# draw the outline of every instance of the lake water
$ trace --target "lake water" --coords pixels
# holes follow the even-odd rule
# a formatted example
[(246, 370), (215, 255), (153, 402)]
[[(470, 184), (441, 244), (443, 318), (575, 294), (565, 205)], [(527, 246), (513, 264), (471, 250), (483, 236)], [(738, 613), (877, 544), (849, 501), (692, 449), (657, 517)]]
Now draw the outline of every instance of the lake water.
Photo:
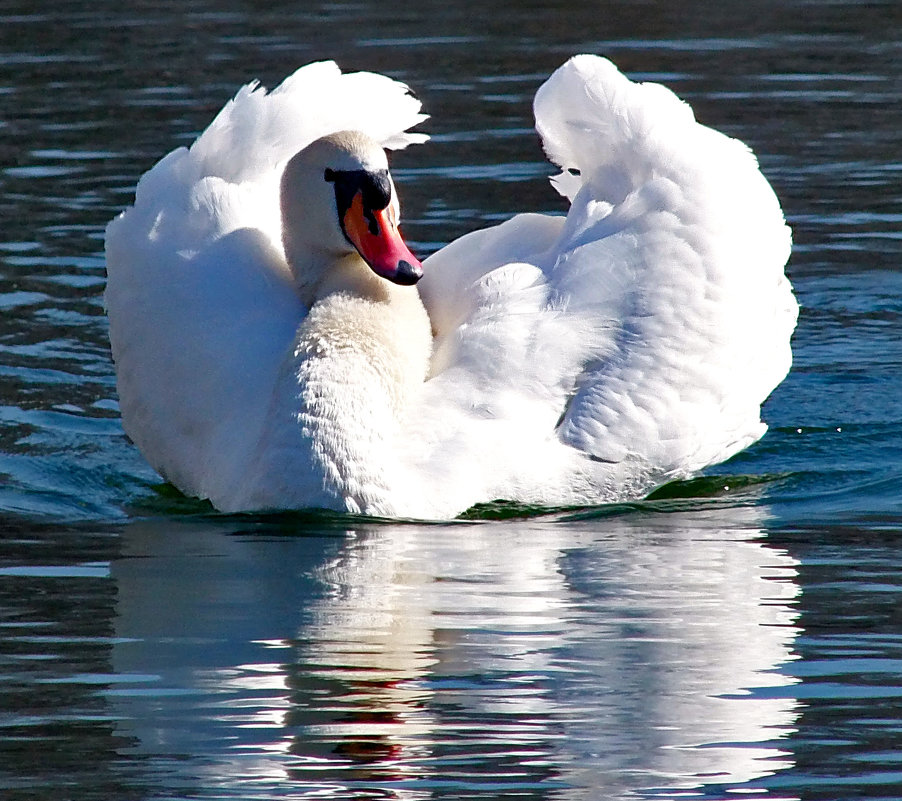
[[(0, 4), (0, 790), (3, 800), (186, 799), (803, 799), (902, 798), (902, 14), (898, 2), (543, 3), (390, 3), (72, 2)], [(523, 519), (480, 520), (425, 526), (306, 514), (258, 518), (221, 516), (162, 487), (121, 432), (102, 304), (104, 223), (131, 201), (136, 179), (166, 151), (191, 141), (240, 85), (255, 77), (270, 87), (302, 63), (331, 56), (347, 68), (383, 71), (410, 83), (429, 111), (432, 142), (393, 157), (412, 247), (424, 255), (463, 233), (523, 210), (562, 211), (531, 124), (530, 98), (542, 80), (571, 54), (585, 51), (606, 54), (634, 78), (664, 81), (692, 103), (699, 119), (751, 143), (783, 203), (796, 239), (789, 272), (802, 306), (792, 373), (764, 407), (770, 431), (760, 443), (703, 479), (673, 487), (644, 503)]]

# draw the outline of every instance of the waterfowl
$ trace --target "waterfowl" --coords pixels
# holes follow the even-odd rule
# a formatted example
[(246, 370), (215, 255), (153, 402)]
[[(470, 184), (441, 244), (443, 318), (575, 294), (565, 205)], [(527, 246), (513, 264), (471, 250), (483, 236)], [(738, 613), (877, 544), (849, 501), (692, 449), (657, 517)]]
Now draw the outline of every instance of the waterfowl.
[(306, 65), (269, 93), (252, 83), (241, 90), (191, 146), (173, 151), (140, 179), (134, 205), (109, 224), (106, 237), (108, 283), (105, 295), (123, 426), (153, 468), (186, 494), (208, 499), (221, 511), (317, 508), (391, 517), (445, 519), (493, 499), (548, 506), (602, 503), (637, 498), (666, 481), (689, 476), (738, 452), (764, 435), (759, 407), (789, 370), (797, 305), (784, 272), (792, 240), (776, 197), (747, 146), (696, 121), (689, 106), (660, 84), (631, 82), (606, 59), (583, 54), (564, 63), (538, 90), (534, 104), (537, 129), (548, 158), (562, 170), (551, 183), (571, 204), (566, 216), (521, 214), (500, 225), (463, 236), (420, 263), (399, 235), (400, 205), (385, 151), (423, 142), (426, 135), (409, 130), (425, 120), (419, 103), (400, 82), (371, 73), (344, 74), (331, 62)]

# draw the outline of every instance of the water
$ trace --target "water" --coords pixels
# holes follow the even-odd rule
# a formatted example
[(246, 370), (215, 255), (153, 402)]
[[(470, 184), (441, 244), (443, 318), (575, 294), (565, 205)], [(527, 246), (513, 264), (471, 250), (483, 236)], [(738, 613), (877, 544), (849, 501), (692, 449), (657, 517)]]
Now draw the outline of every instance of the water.
[[(902, 148), (902, 15), (894, 2), (684, 3), (481, 3), (478, 23), (471, 6), (423, 1), (413, 11), (370, 2), (309, 4), (56, 2), (50, 7), (0, 2), (0, 794), (5, 799), (341, 799), (902, 798), (902, 305), (900, 167)], [(645, 503), (553, 515), (424, 526), (325, 516), (223, 517), (162, 487), (121, 433), (102, 305), (104, 224), (130, 201), (137, 177), (172, 147), (190, 142), (238, 86), (254, 77), (272, 86), (301, 63), (332, 56), (348, 69), (375, 69), (409, 82), (427, 106), (432, 143), (395, 155), (394, 172), (404, 197), (407, 238), (424, 254), (467, 231), (524, 210), (561, 211), (531, 126), (530, 101), (539, 83), (570, 53), (606, 53), (633, 77), (665, 81), (693, 104), (699, 119), (749, 141), (781, 198), (796, 240), (789, 272), (802, 305), (793, 372), (764, 407), (771, 430), (760, 443), (704, 479), (669, 489)]]

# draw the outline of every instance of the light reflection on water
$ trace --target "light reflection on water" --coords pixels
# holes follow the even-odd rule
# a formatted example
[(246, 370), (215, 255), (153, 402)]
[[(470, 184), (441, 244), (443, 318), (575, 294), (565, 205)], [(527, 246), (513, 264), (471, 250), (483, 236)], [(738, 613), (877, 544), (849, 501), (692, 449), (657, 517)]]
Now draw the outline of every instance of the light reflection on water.
[(662, 521), (641, 516), (563, 525), (544, 521), (446, 526), (385, 525), (361, 527), (336, 540), (228, 538), (215, 528), (137, 523), (124, 531), (124, 553), (110, 567), (117, 589), (113, 667), (118, 676), (153, 674), (153, 680), (117, 685), (106, 693), (122, 734), (135, 743), (127, 752), (167, 763), (153, 771), (166, 788), (196, 781), (199, 794), (247, 795), (247, 782), (262, 782), (282, 794), (346, 788), (393, 789), (399, 797), (521, 790), (570, 798), (619, 798), (637, 789), (745, 785), (791, 764), (779, 741), (791, 732), (796, 715), (790, 677), (780, 670), (792, 657), (796, 562), (784, 551), (759, 542), (761, 509), (732, 509), (729, 527), (700, 515)]

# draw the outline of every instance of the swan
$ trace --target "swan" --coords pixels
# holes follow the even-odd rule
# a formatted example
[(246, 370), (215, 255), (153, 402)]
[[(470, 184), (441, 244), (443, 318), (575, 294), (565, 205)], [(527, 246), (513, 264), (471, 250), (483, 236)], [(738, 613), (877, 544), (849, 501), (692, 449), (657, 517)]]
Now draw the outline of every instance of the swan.
[(224, 512), (309, 508), (400, 518), (449, 519), (478, 504), (499, 499), (544, 506), (587, 505), (641, 498), (656, 486), (725, 460), (764, 435), (759, 407), (789, 371), (797, 305), (784, 271), (792, 241), (778, 201), (748, 146), (697, 122), (690, 107), (661, 84), (632, 82), (605, 58), (584, 54), (568, 60), (539, 88), (534, 101), (535, 123), (547, 156), (562, 171), (550, 181), (569, 203), (567, 216), (525, 214), (459, 238), (420, 263), (399, 233), (400, 207), (385, 151), (423, 142), (421, 105), (404, 84), (374, 73), (342, 73), (334, 62), (309, 63), (268, 93), (253, 82), (241, 89), (190, 147), (173, 150), (138, 181), (134, 204), (107, 225), (105, 301), (124, 430), (156, 471), (186, 494), (205, 499)]

